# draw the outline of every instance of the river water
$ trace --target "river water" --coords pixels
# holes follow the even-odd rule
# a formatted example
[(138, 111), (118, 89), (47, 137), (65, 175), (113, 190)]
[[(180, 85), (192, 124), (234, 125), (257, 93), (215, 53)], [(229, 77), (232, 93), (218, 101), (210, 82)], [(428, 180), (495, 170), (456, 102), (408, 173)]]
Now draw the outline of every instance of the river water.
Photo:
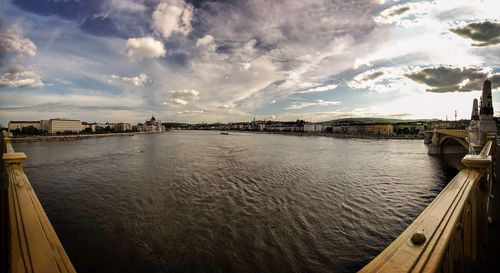
[(457, 172), (437, 157), (429, 157), (422, 140), (370, 140), (241, 133), (222, 135), (217, 132), (191, 131), (174, 131), (169, 133), (104, 138), (62, 142), (16, 143), (14, 150), (28, 154), (25, 170), (63, 245), (78, 272), (352, 272), (358, 270), (392, 242), (435, 197)]

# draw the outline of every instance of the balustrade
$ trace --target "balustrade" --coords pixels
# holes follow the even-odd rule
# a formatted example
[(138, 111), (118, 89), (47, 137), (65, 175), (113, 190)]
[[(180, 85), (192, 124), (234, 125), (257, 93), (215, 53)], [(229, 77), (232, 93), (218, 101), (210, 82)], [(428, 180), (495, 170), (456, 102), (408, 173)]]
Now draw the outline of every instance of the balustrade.
[(23, 163), (27, 156), (23, 153), (15, 152), (7, 133), (3, 131), (2, 135), (3, 141), (3, 154), (2, 158), (4, 165), (4, 187), (6, 190), (8, 212), (7, 213), (7, 235), (8, 268), (8, 272), (76, 272), (58, 238), (28, 179), (23, 170)]
[(458, 173), (453, 179), (421, 214), (414, 221), (405, 231), (382, 252), (359, 272), (470, 272), (473, 265), (481, 261), (487, 239), (488, 212), (488, 202), (491, 191), (492, 182), (495, 178), (495, 164), (496, 136), (488, 135), (486, 144), (479, 155), (466, 155), (462, 160), (466, 168)]

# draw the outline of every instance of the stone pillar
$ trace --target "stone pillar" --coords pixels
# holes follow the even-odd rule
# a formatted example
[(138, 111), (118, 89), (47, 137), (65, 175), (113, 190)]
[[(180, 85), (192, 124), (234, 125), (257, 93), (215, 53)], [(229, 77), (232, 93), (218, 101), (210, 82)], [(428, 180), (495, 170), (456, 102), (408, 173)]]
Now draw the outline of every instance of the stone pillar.
[(437, 155), (441, 154), (441, 148), (439, 144), (440, 136), (436, 131), (435, 129), (432, 137), (432, 141), (431, 144), (428, 145), (428, 154), (431, 155)]
[(488, 133), (497, 134), (496, 124), (493, 118), (493, 112), (494, 114), (493, 108), (491, 88), (491, 83), (488, 79), (484, 83), (482, 92), (480, 110), (480, 117), (478, 129), (479, 131), (479, 145), (484, 146), (487, 140), (486, 135)]
[(480, 152), (482, 148), (482, 147), (479, 142), (480, 142), (479, 125), (479, 110), (478, 103), (477, 99), (473, 99), (473, 106), (471, 116), (471, 120), (468, 129), (469, 154), (476, 154)]
[(475, 98), (473, 101), (473, 105), (471, 117), (471, 121), (474, 120), (476, 121), (479, 120), (479, 113), (478, 104), (478, 100)]

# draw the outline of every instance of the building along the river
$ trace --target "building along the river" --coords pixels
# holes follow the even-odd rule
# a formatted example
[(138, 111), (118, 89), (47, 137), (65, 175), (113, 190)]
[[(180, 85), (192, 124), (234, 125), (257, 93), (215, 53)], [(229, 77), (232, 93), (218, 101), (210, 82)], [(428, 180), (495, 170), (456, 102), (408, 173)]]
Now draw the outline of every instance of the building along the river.
[(53, 134), (61, 132), (80, 132), (82, 129), (82, 124), (80, 120), (62, 119), (50, 119), (49, 122), (49, 134)]
[(8, 131), (11, 132), (17, 129), (19, 129), (21, 130), (26, 127), (33, 126), (35, 129), (40, 130), (41, 130), (41, 126), (40, 121), (10, 121), (8, 125)]
[(156, 120), (156, 119), (153, 115), (152, 117), (149, 121), (145, 121), (145, 123), (141, 123), (137, 124), (137, 129), (138, 131), (147, 132), (163, 132), (164, 130), (163, 125), (162, 125), (160, 120)]

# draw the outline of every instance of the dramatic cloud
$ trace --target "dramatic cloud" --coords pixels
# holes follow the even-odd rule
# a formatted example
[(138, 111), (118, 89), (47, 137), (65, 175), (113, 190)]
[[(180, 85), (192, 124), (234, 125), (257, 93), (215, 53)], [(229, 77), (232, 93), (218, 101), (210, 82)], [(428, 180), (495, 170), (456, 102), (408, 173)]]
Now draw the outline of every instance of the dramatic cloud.
[(202, 38), (198, 39), (196, 43), (196, 47), (200, 47), (205, 46), (213, 42), (214, 40), (213, 36), (209, 35), (206, 35)]
[[(413, 105), (415, 101), (434, 99), (460, 105), (470, 105), (471, 93), (461, 92), (442, 94), (422, 91), (466, 90), (478, 87), (480, 81), (490, 78), (494, 83), (500, 70), (500, 49), (497, 42), (498, 16), (500, 1), (492, 0), (477, 1), (463, 0), (434, 1), (430, 0), (288, 0), (272, 1), (256, 0), (234, 1), (213, 0), (207, 1), (183, 0), (116, 0), (62, 1), (9, 0), (1, 2), (0, 17), (4, 23), (16, 23), (23, 28), (1, 45), (0, 104), (4, 106), (26, 106), (26, 96), (32, 101), (37, 91), (36, 103), (63, 102), (69, 116), (76, 114), (70, 110), (72, 104), (82, 112), (80, 100), (85, 100), (84, 106), (100, 105), (114, 107), (114, 111), (123, 111), (115, 119), (127, 117), (140, 122), (153, 111), (163, 120), (202, 121), (234, 121), (274, 115), (281, 119), (295, 118), (307, 112), (318, 119), (356, 113), (362, 116), (382, 114), (387, 115), (406, 113), (418, 116), (443, 118), (453, 113), (444, 113), (445, 106), (436, 107), (435, 111)], [(449, 83), (425, 83), (428, 79), (418, 77), (424, 68), (436, 68), (441, 65), (447, 68), (483, 68), (484, 77), (459, 77)], [(0, 113), (0, 122), (27, 114), (15, 109)], [(127, 115), (122, 105), (135, 107)], [(471, 48), (470, 43), (494, 46)], [(78, 97), (83, 89), (88, 91), (84, 97)], [(98, 116), (90, 111), (82, 116)], [(118, 104), (121, 97), (130, 99)], [(44, 85), (39, 90), (28, 89)], [(397, 100), (412, 96), (411, 100)], [(338, 106), (331, 103), (342, 101)], [(414, 27), (410, 32), (405, 27)]]
[(450, 31), (462, 37), (470, 39), (480, 43), (471, 44), (474, 46), (480, 46), (478, 47), (486, 46), (495, 45), (500, 43), (500, 23), (496, 22), (485, 21), (480, 23), (470, 23), (463, 27), (452, 29)]
[(400, 25), (404, 27), (410, 27), (418, 25), (422, 23), (422, 20), (430, 15), (432, 7), (432, 3), (428, 2), (409, 2), (401, 4), (395, 5), (382, 11), (379, 15), (374, 18), (376, 22), (384, 24), (391, 24)]
[(337, 85), (333, 84), (329, 85), (321, 86), (313, 88), (311, 88), (303, 91), (299, 91), (295, 93), (301, 94), (310, 93), (323, 92), (327, 91), (332, 90), (338, 87)]
[(342, 103), (338, 101), (329, 101), (317, 100), (317, 102), (298, 102), (294, 103), (286, 108), (285, 109), (289, 110), (293, 110), (300, 109), (312, 106), (322, 106), (337, 105)]
[(160, 3), (156, 8), (152, 15), (153, 19), (153, 26), (156, 31), (162, 35), (166, 40), (174, 33), (179, 33), (183, 35), (187, 35), (192, 29), (191, 22), (193, 15), (194, 7), (190, 4), (181, 3), (181, 6), (165, 3)]
[(39, 88), (44, 86), (40, 76), (36, 72), (25, 69), (22, 64), (26, 57), (31, 57), (36, 56), (37, 47), (35, 45), (32, 41), (24, 37), (19, 34), (21, 30), (16, 25), (7, 30), (0, 29), (0, 66), (1, 70), (0, 79), (0, 87), (9, 87), (13, 88), (30, 87)]
[(141, 38), (132, 38), (128, 39), (126, 43), (127, 50), (127, 56), (131, 61), (140, 60), (144, 58), (153, 58), (164, 57), (166, 53), (164, 46), (161, 42), (156, 40), (152, 37), (145, 37)]
[(419, 83), (424, 84), (431, 87), (425, 91), (438, 93), (453, 92), (464, 92), (481, 90), (483, 85), (484, 80), (489, 79), (492, 83), (494, 89), (500, 87), (500, 74), (496, 74), (490, 75), (489, 71), (478, 68), (458, 68), (439, 66), (441, 67), (427, 68), (412, 74), (406, 74), (405, 76)]

